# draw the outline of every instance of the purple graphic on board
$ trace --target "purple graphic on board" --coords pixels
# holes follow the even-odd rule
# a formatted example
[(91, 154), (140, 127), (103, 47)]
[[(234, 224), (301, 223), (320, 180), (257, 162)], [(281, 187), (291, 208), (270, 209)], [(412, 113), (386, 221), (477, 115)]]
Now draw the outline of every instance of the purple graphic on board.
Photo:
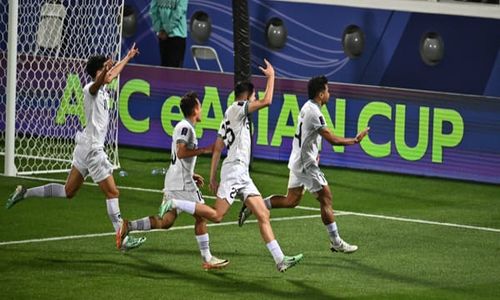
[[(500, 107), (500, 99), (480, 96), (469, 96), (346, 84), (330, 83), (331, 98), (324, 111), (326, 120), (336, 134), (352, 137), (367, 123), (371, 128), (370, 140), (365, 140), (362, 144), (335, 150), (324, 141), (320, 164), (326, 167), (343, 167), (470, 180), (493, 183), (500, 183)], [(205, 146), (214, 142), (220, 119), (229, 102), (234, 83), (232, 74), (167, 69), (147, 66), (129, 65), (122, 74), (121, 81), (119, 143), (123, 145), (169, 149), (171, 145), (171, 137), (168, 132), (180, 117), (180, 111), (175, 104), (185, 92), (192, 90), (197, 92), (202, 103), (205, 117), (199, 125), (199, 146)], [(297, 117), (296, 113), (307, 99), (307, 81), (276, 79), (273, 104), (268, 109), (253, 114), (254, 140), (254, 157), (288, 162)], [(255, 77), (253, 81), (259, 93), (263, 93), (265, 86), (265, 77)], [(134, 124), (138, 121), (144, 123), (139, 130)], [(122, 112), (129, 115), (125, 119)]]

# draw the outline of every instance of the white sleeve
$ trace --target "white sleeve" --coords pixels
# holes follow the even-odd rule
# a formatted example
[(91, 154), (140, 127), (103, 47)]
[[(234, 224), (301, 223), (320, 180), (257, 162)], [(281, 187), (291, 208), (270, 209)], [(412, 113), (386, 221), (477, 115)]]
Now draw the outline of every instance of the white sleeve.
[(87, 98), (93, 99), (98, 95), (96, 94), (97, 95), (92, 95), (90, 92), (90, 87), (92, 86), (93, 82), (91, 82), (84, 86), (83, 90), (84, 96), (89, 97)]
[(317, 110), (318, 111), (314, 110), (310, 115), (309, 113), (309, 120), (308, 120), (311, 125), (311, 126), (314, 131), (318, 131), (326, 127), (327, 126), (325, 120), (324, 116), (322, 115), (321, 111)]
[(220, 126), (218, 132), (218, 136), (222, 138), (225, 136), (225, 129), (224, 122), (225, 124), (225, 119), (223, 118), (222, 122), (221, 120)]
[(189, 144), (190, 141), (192, 137), (192, 132), (188, 126), (187, 125), (185, 126), (176, 126), (174, 132), (173, 138), (175, 139), (175, 143), (177, 144), (181, 143), (185, 144)]

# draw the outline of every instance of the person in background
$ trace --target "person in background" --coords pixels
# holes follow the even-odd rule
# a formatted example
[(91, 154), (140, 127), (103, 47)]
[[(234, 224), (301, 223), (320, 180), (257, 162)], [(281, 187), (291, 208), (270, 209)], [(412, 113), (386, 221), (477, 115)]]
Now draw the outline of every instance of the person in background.
[(159, 45), (162, 66), (179, 68), (183, 68), (184, 55), (186, 46), (187, 26), (186, 16), (187, 10), (188, 0), (152, 0), (150, 7), (150, 15), (152, 20), (153, 28), (157, 34)]

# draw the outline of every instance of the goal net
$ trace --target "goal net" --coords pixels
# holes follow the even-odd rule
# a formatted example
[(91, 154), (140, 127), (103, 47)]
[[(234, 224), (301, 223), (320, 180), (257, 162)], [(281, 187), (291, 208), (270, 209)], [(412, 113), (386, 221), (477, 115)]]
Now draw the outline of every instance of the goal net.
[[(61, 172), (70, 169), (75, 133), (83, 129), (86, 123), (83, 105), (83, 86), (92, 79), (85, 73), (85, 63), (89, 56), (99, 54), (109, 56), (116, 60), (120, 59), (121, 31), (121, 17), (123, 6), (123, 0), (18, 0), (17, 21), (17, 53), (8, 53), (8, 33), (13, 31), (8, 26), (9, 1), (1, 1), (0, 7), (0, 152), (5, 158), (6, 133), (6, 92), (8, 55), (17, 56), (15, 93), (16, 97), (15, 120), (15, 166), (17, 175)], [(110, 120), (106, 143), (106, 151), (111, 162), (118, 168), (117, 136), (118, 124), (117, 102), (118, 96), (118, 80), (108, 85), (110, 96)]]

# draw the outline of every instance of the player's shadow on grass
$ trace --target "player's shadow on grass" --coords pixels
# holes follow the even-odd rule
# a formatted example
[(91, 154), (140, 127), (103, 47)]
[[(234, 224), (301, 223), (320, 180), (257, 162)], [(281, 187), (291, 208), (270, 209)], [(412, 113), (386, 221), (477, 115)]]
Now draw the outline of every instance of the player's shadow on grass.
[(342, 264), (334, 264), (309, 263), (307, 264), (323, 268), (325, 267), (330, 268), (334, 267), (337, 269), (344, 269), (348, 271), (352, 271), (369, 275), (369, 276), (405, 284), (414, 285), (419, 285), (428, 288), (445, 290), (455, 292), (467, 292), (467, 290), (456, 286), (445, 286), (441, 280), (433, 281), (419, 277), (411, 276), (399, 273), (395, 273), (384, 269), (371, 266), (355, 259), (343, 258), (339, 258), (342, 262)]
[[(137, 253), (142, 253), (146, 255), (164, 255), (181, 256), (196, 257), (196, 258), (200, 257), (200, 252), (196, 250), (178, 249), (172, 249), (164, 248), (166, 249), (154, 248), (147, 248), (145, 247), (140, 249)], [(255, 257), (261, 260), (264, 256), (261, 254), (256, 254), (238, 251), (237, 249), (233, 251), (219, 251), (212, 253), (218, 257), (226, 258), (230, 260), (235, 257)]]
[[(303, 280), (295, 279), (298, 275), (289, 272), (300, 272), (297, 268), (284, 274), (273, 271), (273, 273), (238, 274), (231, 270), (231, 266), (224, 270), (217, 270), (206, 272), (200, 270), (193, 272), (191, 268), (184, 271), (161, 264), (155, 263), (144, 257), (144, 253), (128, 253), (122, 259), (110, 258), (92, 259), (94, 258), (85, 259), (85, 256), (73, 256), (66, 258), (38, 257), (28, 260), (16, 260), (10, 263), (19, 269), (24, 269), (28, 272), (38, 270), (44, 270), (44, 272), (63, 272), (69, 276), (78, 276), (84, 273), (118, 275), (125, 280), (135, 277), (146, 278), (152, 280), (165, 281), (169, 282), (176, 279), (189, 282), (200, 287), (200, 293), (207, 291), (214, 293), (222, 293), (226, 295), (232, 295), (236, 298), (244, 296), (262, 297), (265, 299), (273, 297), (292, 299), (303, 299), (307, 298), (318, 299), (337, 299)], [(283, 286), (291, 283), (295, 288), (287, 290)], [(274, 288), (277, 282), (281, 289)], [(283, 284), (278, 283), (283, 280)], [(268, 284), (272, 281), (273, 285)]]
[[(303, 299), (307, 298), (318, 299), (338, 299), (331, 295), (326, 294), (321, 290), (307, 284), (302, 280), (290, 280), (286, 279), (286, 274), (277, 274), (271, 278), (268, 274), (263, 275), (263, 284), (257, 283), (253, 281), (246, 281), (239, 275), (231, 272), (230, 266), (228, 270), (217, 270), (206, 272), (201, 272), (205, 275), (196, 275), (197, 273), (193, 273), (183, 272), (154, 263), (137, 255), (129, 255), (130, 258), (135, 260), (142, 265), (142, 269), (152, 273), (157, 273), (153, 276), (149, 276), (139, 275), (142, 277), (153, 279), (158, 279), (158, 275), (163, 275), (174, 276), (194, 283), (196, 286), (200, 286), (200, 291), (205, 290), (209, 290), (215, 293), (222, 293), (225, 295), (234, 294), (236, 298), (243, 296), (247, 293), (253, 294), (257, 293), (261, 294), (264, 299), (271, 297), (278, 297), (292, 299)], [(290, 291), (277, 290), (270, 287), (267, 283), (271, 280), (283, 280), (278, 277), (285, 277), (284, 280), (294, 285), (297, 289)]]

